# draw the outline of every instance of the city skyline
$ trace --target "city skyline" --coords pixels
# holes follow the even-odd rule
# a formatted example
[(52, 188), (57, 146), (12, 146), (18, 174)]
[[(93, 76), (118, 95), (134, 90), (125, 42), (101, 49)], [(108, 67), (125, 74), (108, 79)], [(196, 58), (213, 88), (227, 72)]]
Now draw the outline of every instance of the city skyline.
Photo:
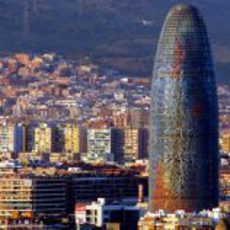
[[(220, 33), (226, 26), (226, 1), (220, 4), (221, 15), (216, 15), (217, 0), (213, 0), (208, 4), (203, 0), (184, 1), (175, 5), (178, 1), (126, 0), (122, 1), (110, 0), (0, 0), (0, 217), (0, 229), (38, 229), (139, 230), (180, 229), (209, 230), (230, 229), (230, 85), (222, 83), (217, 86), (216, 77), (223, 62), (229, 69), (228, 34)], [(152, 80), (145, 73), (153, 68)], [(158, 43), (154, 64), (153, 60), (156, 44)], [(162, 15), (167, 15), (162, 27)], [(218, 23), (217, 17), (223, 19), (222, 23)], [(209, 17), (215, 11), (214, 18)], [(217, 72), (214, 63), (218, 65)], [(221, 47), (225, 47), (224, 53)]]

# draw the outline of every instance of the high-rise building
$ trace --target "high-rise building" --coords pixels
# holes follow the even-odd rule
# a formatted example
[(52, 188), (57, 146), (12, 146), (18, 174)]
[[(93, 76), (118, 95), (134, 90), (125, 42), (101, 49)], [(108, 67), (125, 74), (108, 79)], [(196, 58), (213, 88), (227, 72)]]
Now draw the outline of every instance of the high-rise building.
[(88, 150), (87, 157), (89, 161), (92, 161), (100, 163), (104, 163), (109, 160), (113, 160), (111, 144), (112, 140), (111, 139), (111, 129), (88, 129), (88, 138), (87, 136)]
[(129, 160), (134, 160), (146, 157), (147, 156), (148, 138), (148, 133), (147, 129), (137, 129), (127, 128), (129, 129), (124, 129), (124, 144), (123, 148), (124, 154), (124, 159)]
[(70, 153), (80, 153), (80, 131), (78, 126), (73, 124), (67, 124), (64, 129), (64, 140), (65, 152)]
[(124, 153), (123, 149), (124, 143), (124, 133), (123, 129), (113, 128), (111, 130), (111, 146), (112, 152), (114, 155), (114, 161), (117, 162), (123, 162)]
[(35, 125), (33, 124), (26, 124), (24, 125), (25, 131), (25, 138), (24, 136), (25, 142), (25, 152), (32, 152), (34, 147), (35, 136), (35, 132), (34, 131)]
[(124, 158), (127, 159), (137, 159), (138, 157), (139, 151), (138, 145), (139, 146), (138, 140), (139, 142), (138, 133), (138, 129), (124, 129)]
[(79, 142), (79, 147), (80, 153), (86, 153), (87, 151), (87, 147), (88, 149), (87, 144), (87, 129), (84, 127), (80, 127), (80, 131)]
[(5, 123), (1, 125), (0, 126), (0, 151), (1, 153), (8, 152), (20, 152), (24, 151), (25, 147), (24, 138), (24, 128), (22, 124), (9, 124)]
[(38, 153), (49, 153), (51, 152), (52, 144), (52, 129), (46, 124), (43, 123), (39, 125), (41, 126), (35, 128), (34, 131), (34, 151)]
[(204, 209), (209, 209), (218, 205), (218, 184), (219, 164), (218, 141), (218, 110), (215, 78), (210, 47), (205, 25), (199, 11), (194, 7), (190, 5), (179, 4), (174, 7), (167, 16), (159, 41), (155, 62), (152, 85), (151, 102), (150, 135), (150, 169), (149, 190), (150, 211), (161, 209), (172, 212), (178, 209), (183, 209), (189, 212)]
[(51, 141), (52, 143), (51, 148), (51, 152), (62, 153), (64, 150), (64, 130), (62, 126), (57, 124), (56, 124), (51, 127)]

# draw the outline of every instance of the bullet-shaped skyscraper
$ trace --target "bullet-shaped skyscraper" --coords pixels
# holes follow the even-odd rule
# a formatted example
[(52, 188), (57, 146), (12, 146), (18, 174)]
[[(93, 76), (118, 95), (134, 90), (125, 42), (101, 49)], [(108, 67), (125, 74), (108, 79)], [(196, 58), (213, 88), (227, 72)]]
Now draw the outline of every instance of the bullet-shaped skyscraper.
[(218, 205), (218, 178), (219, 164), (218, 141), (218, 108), (215, 77), (208, 36), (204, 22), (198, 10), (193, 6), (189, 5), (179, 4), (172, 8), (167, 17), (163, 27), (159, 42), (155, 61), (152, 85), (151, 105), (150, 128), (150, 156), (149, 203), (151, 211), (162, 209), (171, 212), (180, 209), (190, 212), (214, 207)]

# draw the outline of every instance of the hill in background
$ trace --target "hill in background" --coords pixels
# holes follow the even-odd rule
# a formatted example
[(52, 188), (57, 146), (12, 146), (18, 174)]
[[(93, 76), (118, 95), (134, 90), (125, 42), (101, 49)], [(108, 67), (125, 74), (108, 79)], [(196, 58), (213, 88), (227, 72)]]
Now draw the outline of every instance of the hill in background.
[[(179, 1), (171, 0), (60, 0), (0, 0), (0, 50), (2, 54), (18, 51), (35, 52), (55, 52), (63, 54), (69, 57), (89, 56), (96, 62), (106, 66), (110, 66), (126, 73), (133, 75), (151, 76), (154, 54), (161, 27), (163, 23), (165, 16), (172, 5)], [(207, 24), (213, 47), (218, 74), (218, 78), (220, 82), (230, 83), (229, 72), (230, 74), (230, 20), (229, 16), (230, 0), (191, 0), (186, 2), (194, 3), (200, 8)]]

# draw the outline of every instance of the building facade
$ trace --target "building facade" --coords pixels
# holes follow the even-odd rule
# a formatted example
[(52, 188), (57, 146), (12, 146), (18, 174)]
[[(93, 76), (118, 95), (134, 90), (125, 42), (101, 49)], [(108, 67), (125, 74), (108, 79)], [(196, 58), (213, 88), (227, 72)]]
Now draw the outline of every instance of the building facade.
[(137, 201), (138, 195), (138, 188), (140, 184), (143, 185), (144, 195), (147, 198), (147, 177), (139, 177), (128, 175), (112, 175), (89, 173), (79, 173), (72, 177), (71, 184), (73, 196), (75, 202), (83, 202), (85, 203), (90, 201), (95, 200), (99, 197), (103, 197), (111, 201), (128, 200)]
[(186, 213), (181, 210), (174, 213), (164, 213), (162, 210), (157, 213), (146, 213), (145, 216), (140, 218), (138, 225), (138, 230), (166, 230), (183, 229), (204, 230), (229, 229), (227, 222), (226, 214), (222, 213), (218, 210), (214, 210), (206, 212), (206, 211), (194, 214), (195, 213)]
[(40, 124), (40, 126), (35, 128), (34, 131), (34, 151), (38, 153), (50, 153), (52, 148), (52, 130), (50, 126), (49, 128), (47, 124)]
[(113, 160), (113, 158), (111, 150), (112, 150), (111, 145), (112, 140), (111, 137), (111, 129), (89, 129), (87, 138), (88, 148), (87, 158), (90, 162), (91, 161), (102, 163), (106, 162), (110, 160)]
[(24, 151), (25, 147), (24, 135), (24, 128), (22, 124), (9, 124), (5, 123), (0, 126), (0, 153), (9, 152), (20, 152)]
[(137, 129), (132, 128), (128, 129), (124, 129), (124, 147), (123, 145), (124, 160), (136, 160), (138, 159), (147, 157), (148, 139), (148, 130), (146, 129)]
[(31, 203), (32, 197), (32, 181), (31, 179), (9, 178), (0, 178), (0, 219), (9, 217), (13, 217), (16, 218), (19, 214), (23, 216), (31, 215), (32, 211), (32, 201)]
[(213, 68), (212, 57), (205, 25), (199, 11), (194, 7), (189, 5), (179, 4), (172, 9), (166, 18), (160, 38), (156, 55), (154, 69), (152, 84), (151, 105), (150, 132), (150, 177), (149, 181), (150, 203), (150, 210), (153, 211), (160, 209), (164, 209), (168, 211), (174, 211), (178, 209), (183, 209), (187, 211), (193, 211), (212, 208), (218, 205), (218, 180), (219, 164), (218, 141), (218, 112), (216, 88), (215, 76)]
[[(129, 206), (123, 204), (119, 204), (107, 203), (105, 198), (98, 198), (97, 201), (94, 201), (87, 205), (85, 204), (77, 203), (75, 209), (75, 218), (77, 226), (80, 226), (85, 224), (89, 224), (97, 227), (103, 229), (113, 229), (116, 227), (115, 229), (125, 230), (130, 229), (137, 229), (137, 223), (140, 215), (140, 211), (137, 207)], [(113, 226), (113, 228), (109, 228), (108, 226)]]
[(44, 215), (59, 215), (66, 214), (68, 209), (67, 180), (66, 178), (44, 177), (17, 177), (15, 176), (11, 177), (0, 177), (0, 219), (9, 218), (19, 219), (19, 217), (26, 217), (31, 218), (35, 215), (43, 214)]
[(78, 126), (77, 125), (67, 124), (64, 129), (64, 140), (65, 152), (70, 153), (80, 153), (80, 131)]

